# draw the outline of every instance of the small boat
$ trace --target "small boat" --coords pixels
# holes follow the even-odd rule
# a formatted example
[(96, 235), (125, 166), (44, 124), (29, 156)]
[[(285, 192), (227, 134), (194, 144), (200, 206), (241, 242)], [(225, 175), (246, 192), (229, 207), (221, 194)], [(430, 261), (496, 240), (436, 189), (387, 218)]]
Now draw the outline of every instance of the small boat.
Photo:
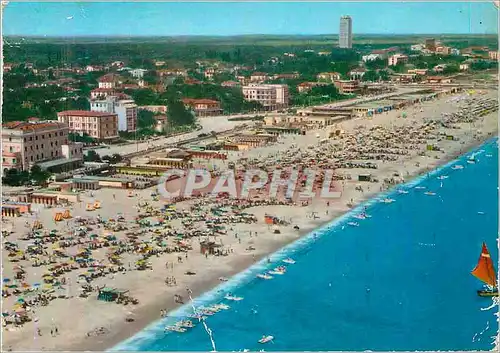
[(469, 159), (468, 158), (467, 163), (471, 164), (475, 164), (476, 162), (476, 160), (474, 159)]
[(194, 326), (192, 322), (193, 321), (187, 320), (183, 320), (175, 324), (177, 326), (183, 328), (193, 328)]
[(269, 270), (269, 274), (276, 275), (282, 275), (286, 273), (286, 268), (284, 266), (280, 266), (270, 271)]
[(233, 296), (229, 294), (224, 297), (227, 300), (236, 301), (240, 301), (244, 299), (243, 297), (239, 297)]
[(395, 201), (394, 199), (386, 198), (382, 200), (381, 201), (381, 202), (386, 203), (391, 203)]
[(188, 329), (176, 326), (167, 326), (165, 329), (165, 331), (171, 331), (181, 333), (188, 331), (186, 330)]
[(206, 308), (202, 308), (202, 310), (209, 311), (215, 313), (219, 312), (221, 309), (216, 305), (212, 305)]
[(461, 165), (455, 165), (451, 168), (454, 170), (459, 170), (465, 168)]
[(433, 196), (437, 195), (436, 194), (436, 193), (428, 191), (428, 192), (423, 193), (426, 195)]
[(348, 222), (347, 224), (351, 226), (357, 226), (355, 227), (359, 226), (359, 223), (355, 222)]
[(262, 344), (266, 343), (273, 340), (274, 338), (274, 337), (270, 335), (266, 336), (264, 335), (258, 342)]
[(427, 187), (423, 186), (416, 186), (415, 189), (424, 189)]
[(230, 309), (230, 306), (222, 303), (218, 304), (215, 304), (214, 306), (219, 308), (221, 310), (226, 310)]
[(450, 176), (444, 175), (440, 176), (436, 179), (442, 180), (446, 179)]
[(486, 154), (485, 156), (490, 158), (494, 156), (491, 154)]
[(269, 280), (273, 278), (273, 277), (267, 274), (258, 274), (257, 277), (262, 279)]
[(290, 258), (288, 258), (281, 261), (288, 264), (295, 264), (296, 262), (296, 261)]
[(207, 317), (200, 314), (191, 314), (187, 316), (190, 318), (200, 320), (205, 320)]
[(482, 250), (476, 267), (472, 270), (471, 274), (477, 278), (485, 284), (487, 288), (482, 290), (478, 290), (477, 293), (480, 297), (498, 297), (499, 293), (497, 283), (497, 278), (494, 266), (489, 252), (485, 243), (483, 242), (482, 246)]
[(358, 215), (355, 215), (352, 217), (358, 219), (362, 220), (367, 219), (365, 218), (367, 217), (362, 214)]
[(229, 280), (225, 277), (219, 277), (219, 281), (224, 282), (225, 282)]
[(482, 211), (478, 211), (477, 214), (482, 215), (484, 215), (486, 213)]
[(211, 310), (207, 309), (200, 309), (199, 311), (205, 316), (211, 316), (215, 314), (215, 312)]
[(408, 194), (408, 191), (399, 189), (399, 190), (396, 191), (400, 194)]

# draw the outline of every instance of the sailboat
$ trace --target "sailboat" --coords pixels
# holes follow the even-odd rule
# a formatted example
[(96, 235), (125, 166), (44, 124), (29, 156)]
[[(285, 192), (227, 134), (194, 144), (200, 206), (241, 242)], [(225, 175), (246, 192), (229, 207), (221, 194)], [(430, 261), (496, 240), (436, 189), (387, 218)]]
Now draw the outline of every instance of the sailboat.
[(472, 270), (471, 274), (480, 280), (487, 285), (488, 289), (480, 290), (477, 291), (477, 294), (482, 297), (495, 297), (499, 296), (499, 293), (497, 283), (497, 279), (495, 271), (491, 257), (485, 243), (483, 241), (481, 254), (476, 267)]

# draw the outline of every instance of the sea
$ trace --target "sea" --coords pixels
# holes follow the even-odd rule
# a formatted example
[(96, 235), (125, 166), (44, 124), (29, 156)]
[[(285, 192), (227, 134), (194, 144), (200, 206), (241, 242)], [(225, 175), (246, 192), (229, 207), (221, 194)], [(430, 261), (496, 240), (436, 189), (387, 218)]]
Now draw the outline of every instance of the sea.
[[(309, 351), (340, 350), (344, 351), (443, 350), (491, 350), (498, 330), (498, 307), (491, 298), (480, 298), (476, 292), (483, 284), (469, 273), (477, 265), (483, 241), (487, 244), (494, 262), (498, 264), (498, 139), (495, 138), (430, 173), (375, 198), (270, 256), (271, 264), (265, 259), (173, 312), (110, 350), (117, 351)], [(200, 322), (194, 318), (195, 327), (184, 333), (164, 332), (164, 328), (193, 313), (193, 308), (206, 307), (217, 303), (224, 303), (231, 306)], [(281, 265), (287, 266), (287, 273), (265, 280), (255, 276)], [(223, 298), (228, 292), (244, 300), (230, 301)], [(369, 218), (360, 220), (353, 217), (366, 209)], [(264, 344), (257, 342), (264, 336), (273, 336), (272, 340)], [(296, 264), (285, 264), (281, 260), (292, 257)], [(385, 198), (396, 200), (390, 203), (380, 202)], [(467, 163), (472, 155), (476, 163)], [(358, 226), (348, 224), (355, 221)]]

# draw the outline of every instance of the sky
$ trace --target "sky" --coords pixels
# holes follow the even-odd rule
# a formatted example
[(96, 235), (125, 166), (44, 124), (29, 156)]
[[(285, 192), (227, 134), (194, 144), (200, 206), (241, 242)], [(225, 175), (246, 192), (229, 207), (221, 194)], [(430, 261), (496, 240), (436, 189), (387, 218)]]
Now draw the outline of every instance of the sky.
[(64, 36), (168, 36), (191, 35), (220, 35), (265, 34), (288, 35), (338, 34), (340, 15), (350, 15), (353, 20), (353, 34), (472, 34), (498, 33), (498, 12), (492, 2), (475, 3), (467, 2), (418, 2), (408, 3), (380, 2), (179, 2), (162, 3), (154, 2), (75, 2), (59, 3), (39, 2), (35, 3), (23, 2), (10, 2), (4, 10), (3, 27), (3, 35)]

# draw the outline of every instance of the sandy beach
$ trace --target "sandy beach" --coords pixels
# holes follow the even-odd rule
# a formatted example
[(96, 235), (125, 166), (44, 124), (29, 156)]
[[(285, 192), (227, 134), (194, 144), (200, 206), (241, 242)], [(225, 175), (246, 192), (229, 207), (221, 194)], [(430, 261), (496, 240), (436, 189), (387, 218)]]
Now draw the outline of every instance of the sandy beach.
[[(402, 110), (394, 110), (369, 118), (357, 118), (341, 122), (333, 128), (343, 130), (342, 137), (329, 139), (332, 128), (310, 131), (304, 136), (284, 136), (275, 144), (242, 152), (231, 152), (228, 161), (218, 164), (221, 169), (229, 161), (237, 162), (243, 157), (264, 161), (279, 158), (282, 162), (287, 160), (286, 152), (299, 150), (313, 160), (328, 162), (335, 157), (338, 168), (334, 171), (346, 179), (337, 181), (343, 197), (330, 201), (327, 205), (325, 200), (314, 200), (307, 205), (262, 205), (236, 210), (213, 201), (193, 199), (175, 203), (170, 219), (161, 222), (163, 226), (138, 226), (136, 216), (151, 209), (150, 221), (160, 218), (154, 211), (164, 206), (165, 201), (151, 196), (155, 189), (135, 190), (132, 198), (126, 190), (102, 189), (82, 194), (80, 203), (65, 207), (46, 208), (40, 205), (34, 205), (34, 215), (3, 220), (3, 230), (12, 231), (3, 241), (14, 243), (23, 251), (33, 243), (32, 239), (21, 240), (29, 230), (26, 226), (38, 220), (44, 225), (44, 230), (55, 230), (57, 234), (71, 234), (77, 226), (76, 217), (99, 217), (105, 220), (123, 218), (122, 226), (128, 228), (118, 231), (109, 230), (102, 224), (87, 224), (92, 228), (85, 237), (95, 234), (99, 240), (111, 234), (117, 238), (108, 242), (129, 242), (136, 239), (134, 251), (123, 251), (115, 271), (103, 271), (88, 283), (92, 288), (105, 286), (126, 290), (129, 296), (138, 300), (138, 304), (123, 305), (98, 300), (96, 290), (87, 297), (80, 297), (83, 273), (89, 273), (89, 268), (76, 268), (63, 274), (65, 284), (53, 287), (52, 295), (62, 297), (49, 301), (48, 305), (29, 306), (25, 308), (32, 320), (17, 327), (11, 324), (3, 326), (3, 348), (15, 351), (52, 350), (101, 350), (109, 348), (132, 335), (160, 317), (161, 310), (169, 311), (181, 305), (173, 299), (176, 294), (184, 296), (188, 287), (195, 297), (219, 284), (221, 277), (230, 277), (314, 229), (345, 213), (352, 207), (395, 185), (403, 180), (407, 181), (439, 166), (498, 133), (497, 111), (475, 118), (473, 122), (450, 121), (440, 126), (435, 122), (426, 129), (418, 127), (430, 119), (446, 121), (447, 116), (442, 113), (451, 113), (470, 108), (475, 100), (497, 100), (497, 90), (468, 95), (463, 93), (417, 104), (406, 109), (407, 118), (401, 117)], [(52, 264), (32, 268), (30, 259), (13, 259), (4, 245), (2, 250), (4, 270), (3, 277), (11, 280), (3, 284), (18, 283), (14, 279), (21, 265), (28, 287), (37, 283), (44, 288), (43, 277), (50, 267), (70, 260), (82, 248), (82, 244), (75, 243), (64, 248)], [(138, 270), (136, 264), (144, 254), (136, 250), (144, 238), (149, 240), (163, 232), (192, 234), (177, 243), (165, 237), (166, 246), (146, 259), (147, 264), (143, 270)], [(109, 266), (110, 252), (104, 240), (91, 249), (91, 258)], [(218, 219), (233, 219), (222, 224), (223, 230), (215, 236), (196, 235), (207, 228), (207, 219)], [(218, 244), (221, 256), (205, 256), (200, 251), (200, 241), (211, 238)], [(4, 299), (2, 312), (11, 311), (22, 296), (12, 295)], [(267, 213), (283, 221), (278, 234), (264, 220)], [(66, 221), (54, 222), (54, 213), (69, 209), (73, 218)], [(378, 182), (363, 183), (360, 191), (357, 175), (369, 172)], [(86, 211), (85, 206), (96, 201), (101, 201), (101, 208), (92, 212)], [(378, 134), (388, 141), (403, 141), (395, 145), (386, 145), (377, 138)], [(440, 151), (426, 151), (427, 144), (439, 144)], [(58, 245), (45, 242), (47, 252), (52, 254)], [(359, 168), (368, 161), (377, 164), (377, 169)], [(196, 213), (203, 215), (187, 225), (183, 220), (189, 220)], [(343, 164), (341, 154), (351, 161), (353, 168)], [(182, 243), (182, 251), (165, 251), (167, 247), (178, 247)], [(175, 278), (175, 285), (166, 285), (166, 277)], [(438, 139), (446, 135), (453, 135), (456, 140)], [(321, 150), (328, 151), (328, 155), (318, 156)], [(218, 215), (213, 211), (214, 207), (220, 209)]]

